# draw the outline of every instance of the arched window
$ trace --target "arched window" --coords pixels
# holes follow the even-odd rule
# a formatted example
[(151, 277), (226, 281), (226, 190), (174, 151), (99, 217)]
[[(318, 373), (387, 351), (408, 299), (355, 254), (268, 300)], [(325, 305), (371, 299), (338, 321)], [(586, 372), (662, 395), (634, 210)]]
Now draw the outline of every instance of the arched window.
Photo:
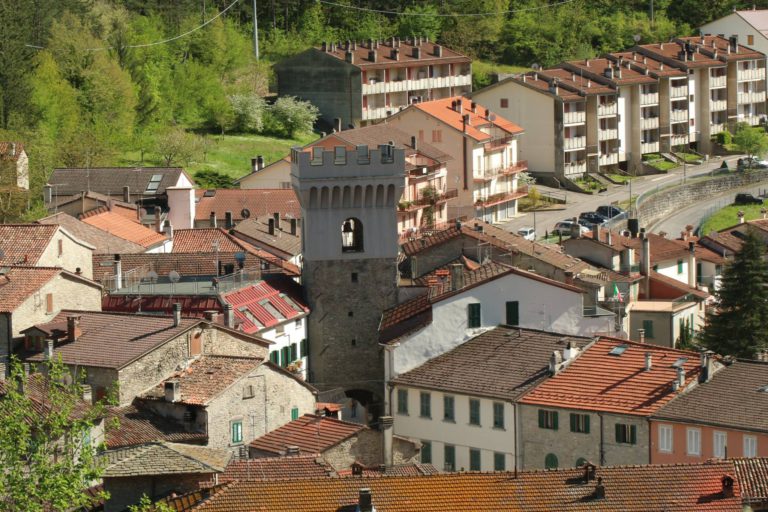
[(556, 455), (551, 453), (550, 453), (546, 455), (545, 460), (545, 468), (548, 469), (554, 469), (558, 468), (558, 459)]
[(342, 224), (342, 252), (363, 252), (364, 248), (363, 243), (363, 226), (360, 220), (356, 218), (347, 218)]
[(579, 457), (576, 461), (575, 467), (582, 467), (587, 463), (587, 459), (583, 458), (584, 457)]

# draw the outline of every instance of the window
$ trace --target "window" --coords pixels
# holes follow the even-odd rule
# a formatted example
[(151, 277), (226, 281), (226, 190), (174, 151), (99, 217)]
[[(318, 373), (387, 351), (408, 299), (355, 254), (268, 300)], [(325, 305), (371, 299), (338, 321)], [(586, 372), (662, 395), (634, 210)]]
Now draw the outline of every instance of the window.
[(281, 366), (284, 367), (288, 366), (289, 363), (290, 365), (290, 347), (283, 347), (281, 350)]
[(231, 422), (231, 444), (239, 444), (243, 442), (242, 420), (236, 420)]
[(754, 35), (750, 35), (752, 34), (748, 35), (747, 36), (747, 45), (751, 46), (752, 45), (754, 44)]
[(468, 325), (468, 328), (475, 328), (480, 327), (481, 323), (481, 303), (473, 303), (468, 305), (468, 317), (467, 321)]
[(291, 410), (291, 420), (297, 420), (299, 417), (299, 411), (298, 407), (293, 407)]
[(408, 415), (408, 390), (404, 389), (397, 389), (397, 396), (398, 399), (397, 404), (397, 410), (398, 414)]
[(659, 448), (658, 448), (660, 452), (668, 453), (672, 453), (673, 441), (673, 427), (670, 425), (659, 425), (658, 428)]
[(297, 319), (294, 324), (295, 328), (296, 329), (300, 329), (302, 326), (302, 319)]
[(545, 410), (541, 409), (538, 412), (538, 420), (539, 428), (555, 430), (559, 429), (558, 428), (558, 411)]
[(162, 174), (156, 174), (152, 175), (146, 188), (146, 192), (151, 193), (156, 193), (162, 180), (163, 176)]
[(743, 457), (757, 457), (757, 438), (754, 436), (744, 435), (743, 440)]
[(654, 338), (654, 333), (653, 326), (654, 324), (652, 320), (643, 320), (642, 323), (643, 328), (645, 332), (645, 338)]
[(426, 392), (420, 392), (420, 416), (424, 418), (431, 418), (431, 397), (430, 393)]
[(470, 461), (470, 471), (481, 471), (481, 453), (479, 449), (472, 449), (472, 447), (469, 451)]
[(284, 324), (283, 324), (276, 326), (275, 331), (276, 335), (280, 335), (284, 334), (285, 330)]
[(677, 272), (678, 274), (682, 274), (683, 272), (683, 260), (681, 259), (679, 260), (677, 260)]
[(504, 408), (504, 403), (495, 402), (493, 405), (493, 428), (498, 429), (505, 429)]
[(444, 471), (455, 471), (455, 446), (451, 445), (444, 445)]
[(494, 471), (506, 471), (506, 457), (504, 453), (494, 452)]
[(58, 242), (58, 255), (60, 258), (63, 254), (64, 250), (63, 243), (63, 239), (59, 239)]
[(302, 339), (300, 343), (300, 355), (302, 358), (307, 356), (307, 341), (306, 339)]
[(576, 433), (584, 433), (588, 434), (590, 431), (590, 417), (588, 414), (584, 414), (570, 413), (570, 431)]
[(191, 335), (190, 341), (189, 352), (191, 356), (199, 355), (202, 351), (202, 337), (201, 333), (196, 333)]
[(432, 445), (430, 441), (422, 441), (422, 445), (421, 449), (420, 456), (421, 463), (428, 464), (432, 464)]
[(713, 434), (713, 451), (714, 457), (719, 458), (725, 458), (727, 450), (727, 432), (715, 431)]
[(342, 164), (340, 165), (346, 164), (346, 147), (342, 146), (334, 147), (334, 164)]
[(423, 142), (424, 140), (424, 132), (423, 130), (419, 130), (418, 133), (418, 137), (419, 141)]
[(358, 282), (358, 273), (356, 272), (352, 272), (351, 275), (351, 282), (356, 283)]
[(444, 411), (444, 415), (443, 420), (450, 422), (455, 422), (455, 400), (453, 396), (444, 396), (443, 399)]
[(292, 343), (290, 346), (290, 357), (291, 361), (296, 361), (298, 358), (298, 347), (296, 343)]
[(500, 108), (508, 108), (508, 98), (501, 98), (500, 101)]
[(701, 455), (701, 431), (697, 428), (687, 428), (687, 455), (694, 455), (698, 456)]
[(556, 455), (551, 453), (550, 453), (545, 456), (545, 468), (548, 469), (556, 469), (558, 466), (558, 459)]
[(470, 425), (474, 425), (479, 426), (480, 424), (480, 400), (474, 399), (469, 399), (469, 421)]
[[(689, 102), (693, 103), (694, 101), (694, 95), (690, 95), (689, 98)], [(693, 70), (691, 70), (691, 73), (693, 73)]]
[(588, 462), (586, 458), (582, 457), (577, 458), (574, 468), (575, 467), (582, 467)]
[(52, 293), (48, 293), (47, 295), (46, 293), (46, 313), (50, 314), (54, 312), (54, 306), (53, 295)]
[(506, 324), (514, 326), (519, 325), (519, 301), (507, 301), (506, 304)]
[(361, 220), (354, 218), (347, 218), (342, 224), (341, 232), (342, 236), (342, 252), (364, 252), (363, 237), (363, 226)]
[(270, 352), (270, 360), (273, 364), (278, 365), (280, 364), (280, 352), (276, 350)]
[(619, 424), (617, 423), (615, 426), (615, 439), (617, 443), (626, 444), (637, 444), (637, 434), (636, 432), (637, 428), (635, 425)]
[(432, 142), (438, 142), (438, 143), (442, 142), (442, 134), (441, 130), (432, 130)]

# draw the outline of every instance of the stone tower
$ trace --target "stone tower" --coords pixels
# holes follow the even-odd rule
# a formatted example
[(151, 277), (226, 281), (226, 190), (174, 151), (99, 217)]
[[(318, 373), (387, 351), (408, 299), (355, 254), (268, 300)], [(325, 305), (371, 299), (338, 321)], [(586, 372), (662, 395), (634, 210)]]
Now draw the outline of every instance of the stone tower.
[(397, 303), (397, 259), (398, 251), (396, 207), (404, 187), (404, 152), (386, 144), (372, 149), (364, 145), (352, 150), (339, 146), (332, 150), (316, 147), (310, 152), (292, 149), (292, 184), (302, 207), (303, 283), (311, 311), (308, 324), (309, 380), (321, 390), (340, 388), (363, 404), (376, 417), (384, 392), (383, 354), (378, 344), (378, 328), (382, 312)]

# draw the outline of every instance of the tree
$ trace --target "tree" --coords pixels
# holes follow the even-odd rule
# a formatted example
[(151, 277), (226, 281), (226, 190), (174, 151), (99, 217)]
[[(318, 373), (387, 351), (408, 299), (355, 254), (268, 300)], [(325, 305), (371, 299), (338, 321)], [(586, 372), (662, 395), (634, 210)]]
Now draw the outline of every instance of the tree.
[(158, 136), (156, 143), (156, 151), (163, 159), (166, 166), (169, 166), (175, 163), (188, 163), (198, 151), (198, 137), (189, 133), (181, 127), (175, 127)]
[(721, 286), (715, 293), (718, 304), (716, 313), (709, 315), (707, 324), (701, 335), (701, 340), (704, 345), (717, 353), (750, 358), (759, 350), (765, 347), (768, 340), (768, 269), (763, 259), (765, 247), (762, 241), (754, 233), (748, 232), (740, 251), (736, 254), (733, 261), (724, 268)]
[(315, 122), (319, 115), (319, 109), (307, 101), (303, 101), (291, 96), (284, 96), (279, 98), (272, 106), (270, 110), (271, 115), (280, 126), (287, 137), (292, 138), (298, 133), (311, 131)]
[(196, 184), (201, 188), (210, 189), (235, 188), (235, 185), (232, 177), (214, 170), (203, 170), (195, 173), (194, 175)]
[(228, 97), (234, 114), (234, 119), (232, 125), (232, 129), (239, 132), (259, 133), (264, 129), (264, 116), (266, 109), (266, 103), (264, 99), (254, 94), (235, 94)]
[(128, 507), (129, 512), (173, 512), (176, 510), (169, 506), (166, 502), (162, 501), (153, 504), (151, 500), (145, 493), (137, 504)]
[(105, 400), (90, 407), (81, 399), (83, 391), (80, 376), (73, 376), (60, 360), (54, 359), (44, 363), (42, 372), (26, 375), (18, 361), (12, 361), (10, 377), (0, 384), (0, 467), (0, 512), (22, 511), (33, 512), (73, 510), (91, 505), (95, 499), (84, 492), (101, 473), (96, 457), (98, 448), (91, 438), (94, 426), (104, 417)]
[(407, 37), (411, 36), (422, 37), (427, 37), (432, 41), (436, 40), (441, 31), (442, 25), (442, 21), (441, 17), (437, 16), (438, 12), (436, 7), (428, 4), (422, 5), (409, 6), (405, 9), (404, 15), (399, 17), (397, 21), (397, 32), (400, 37)]
[(733, 138), (733, 142), (739, 152), (748, 155), (748, 167), (751, 167), (754, 157), (758, 157), (764, 155), (768, 150), (768, 135), (761, 129), (747, 125), (746, 123), (740, 123), (737, 127), (735, 136)]

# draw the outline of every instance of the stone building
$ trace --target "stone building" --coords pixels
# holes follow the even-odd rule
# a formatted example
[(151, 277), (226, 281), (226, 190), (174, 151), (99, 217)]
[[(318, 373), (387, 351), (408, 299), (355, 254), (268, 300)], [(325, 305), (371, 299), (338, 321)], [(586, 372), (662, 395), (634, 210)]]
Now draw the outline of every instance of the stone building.
[(66, 230), (57, 225), (21, 224), (2, 224), (0, 228), (0, 265), (4, 266), (13, 265), (59, 267), (70, 272), (79, 274), (88, 279), (93, 279), (92, 255), (94, 247), (75, 237)]
[(374, 149), (362, 145), (352, 152), (341, 146), (331, 151), (306, 153), (295, 147), (292, 151), (292, 183), (302, 207), (303, 283), (307, 291), (308, 306), (312, 312), (308, 320), (309, 380), (320, 389), (342, 388), (351, 397), (367, 407), (375, 419), (381, 402), (384, 376), (382, 352), (378, 344), (377, 331), (382, 312), (397, 303), (397, 219), (395, 206), (403, 191), (405, 162), (403, 150), (383, 145)]

